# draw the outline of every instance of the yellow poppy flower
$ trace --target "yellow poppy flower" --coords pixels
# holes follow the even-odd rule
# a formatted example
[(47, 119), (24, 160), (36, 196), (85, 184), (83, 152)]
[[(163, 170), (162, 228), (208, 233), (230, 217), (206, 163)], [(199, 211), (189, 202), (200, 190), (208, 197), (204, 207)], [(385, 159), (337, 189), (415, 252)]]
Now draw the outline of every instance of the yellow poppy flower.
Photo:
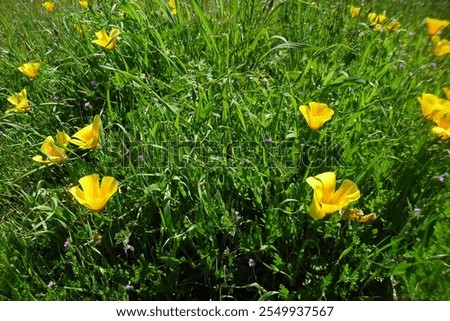
[(69, 191), (80, 204), (88, 208), (94, 212), (99, 212), (103, 210), (106, 205), (108, 201), (116, 192), (118, 188), (118, 184), (115, 178), (108, 176), (104, 176), (100, 184), (99, 179), (99, 174), (91, 174), (78, 179), (82, 189), (80, 187), (76, 186), (70, 188)]
[(450, 88), (443, 88), (444, 91), (446, 95), (448, 101), (449, 100), (450, 102)]
[(374, 213), (367, 214), (365, 215), (362, 210), (355, 208), (357, 209), (348, 209), (344, 211), (341, 215), (341, 219), (344, 220), (357, 221), (361, 223), (367, 223), (376, 219), (377, 215)]
[(177, 14), (177, 12), (175, 0), (170, 0), (168, 1), (169, 9), (170, 9), (172, 14), (175, 15)]
[(436, 35), (432, 37), (432, 40), (435, 46), (434, 51), (434, 55), (438, 57), (438, 56), (442, 56), (447, 54), (450, 53), (450, 42), (446, 39), (440, 39), (440, 37)]
[(88, 125), (77, 132), (72, 136), (73, 138), (69, 141), (83, 149), (94, 149), (99, 147), (99, 140), (101, 123), (100, 116), (96, 115), (93, 120), (92, 124)]
[(4, 112), (7, 114), (13, 112), (28, 112), (31, 108), (27, 99), (27, 94), (26, 89), (23, 89), (20, 93), (16, 93), (6, 99), (16, 107), (9, 109)]
[(422, 113), (425, 118), (429, 120), (433, 120), (441, 117), (446, 114), (450, 114), (450, 101), (445, 99), (439, 98), (435, 95), (426, 93), (422, 93), (421, 97), (417, 98), (420, 104), (422, 109)]
[(375, 30), (373, 31), (378, 31), (382, 29), (382, 25), (380, 24), (375, 24), (373, 28)]
[(112, 50), (116, 47), (117, 38), (120, 34), (120, 30), (116, 29), (112, 29), (109, 35), (108, 35), (104, 29), (101, 30), (95, 33), (98, 39), (92, 41), (92, 43), (98, 44), (99, 45), (107, 49)]
[(432, 36), (436, 35), (438, 33), (450, 24), (450, 22), (449, 20), (445, 20), (435, 19), (427, 17), (425, 20), (427, 26), (428, 32), (429, 35)]
[(379, 24), (383, 22), (387, 19), (387, 16), (384, 14), (379, 14), (379, 15), (374, 12), (372, 12), (368, 14), (368, 17), (371, 25), (374, 25)]
[(43, 3), (44, 8), (49, 11), (53, 11), (54, 9), (54, 3), (50, 2), (51, 1), (47, 1)]
[(387, 26), (386, 25), (384, 29), (387, 31), (393, 31), (399, 28), (400, 27), (400, 23), (397, 21), (393, 21), (389, 22)]
[(80, 4), (82, 8), (87, 9), (88, 7), (88, 1), (79, 1), (79, 5)]
[(37, 76), (39, 68), (40, 68), (41, 64), (40, 62), (32, 62), (30, 63), (26, 63), (19, 67), (18, 68), (19, 71), (26, 75), (30, 78), (34, 78)]
[(314, 189), (314, 194), (309, 213), (315, 219), (319, 219), (338, 211), (344, 207), (360, 198), (360, 192), (357, 186), (352, 181), (345, 179), (337, 191), (335, 191), (336, 183), (336, 176), (334, 172), (326, 172), (313, 177), (307, 177), (306, 182)]
[(432, 133), (437, 136), (442, 140), (447, 140), (450, 136), (450, 116), (444, 116), (435, 120), (436, 126), (432, 128)]
[(362, 7), (356, 7), (352, 5), (351, 4), (350, 9), (351, 17), (353, 18), (359, 15), (361, 8)]
[(46, 163), (52, 163), (61, 164), (67, 157), (66, 153), (65, 148), (68, 144), (70, 140), (70, 136), (63, 132), (58, 131), (56, 137), (56, 143), (52, 136), (48, 136), (45, 140), (40, 149), (40, 151), (46, 156), (45, 160), (41, 155), (34, 156), (32, 159), (37, 162)]
[(314, 131), (318, 130), (325, 122), (331, 119), (335, 112), (330, 108), (329, 108), (327, 104), (314, 102), (310, 102), (309, 107), (305, 105), (299, 107), (300, 111), (304, 117), (309, 127)]

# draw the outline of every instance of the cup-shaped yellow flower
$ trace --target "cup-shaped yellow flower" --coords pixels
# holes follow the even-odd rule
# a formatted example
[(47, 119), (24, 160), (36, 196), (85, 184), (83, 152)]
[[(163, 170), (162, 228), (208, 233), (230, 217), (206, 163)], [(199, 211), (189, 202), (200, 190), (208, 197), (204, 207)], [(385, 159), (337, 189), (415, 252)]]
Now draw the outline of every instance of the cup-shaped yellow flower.
[(390, 31), (391, 32), (401, 27), (400, 23), (397, 21), (392, 21), (388, 23), (384, 28), (386, 31)]
[(168, 1), (169, 9), (170, 9), (172, 14), (175, 15), (177, 14), (177, 12), (175, 0), (170, 0)]
[(80, 6), (85, 9), (89, 8), (88, 7), (88, 1), (79, 1)]
[(441, 117), (447, 114), (450, 115), (450, 101), (445, 99), (440, 98), (432, 94), (422, 93), (421, 97), (417, 98), (420, 104), (422, 109), (422, 113), (425, 118), (429, 120), (433, 120)]
[(450, 24), (450, 21), (448, 20), (443, 20), (427, 17), (425, 20), (427, 27), (429, 36), (433, 36), (437, 34)]
[(116, 192), (118, 188), (118, 184), (115, 178), (108, 176), (103, 177), (101, 183), (100, 183), (98, 174), (92, 174), (83, 177), (79, 179), (79, 181), (81, 188), (77, 186), (72, 187), (68, 190), (80, 204), (88, 208), (94, 212), (99, 212), (103, 210), (106, 205), (108, 201)]
[(384, 14), (378, 14), (374, 12), (372, 12), (368, 14), (368, 17), (371, 25), (374, 25), (379, 24), (383, 22), (387, 19), (387, 16)]
[(447, 140), (450, 136), (450, 115), (439, 118), (435, 120), (436, 126), (432, 128), (432, 133), (437, 136), (442, 140)]
[(314, 102), (310, 102), (309, 107), (305, 105), (300, 106), (299, 109), (306, 121), (309, 127), (314, 131), (318, 130), (325, 122), (331, 119), (335, 112), (330, 108), (329, 108), (327, 104)]
[(6, 99), (16, 107), (9, 109), (4, 112), (7, 114), (13, 112), (27, 112), (32, 108), (29, 106), (29, 102), (28, 102), (26, 89), (23, 89), (20, 93), (16, 93)]
[(72, 136), (73, 138), (69, 141), (83, 149), (94, 149), (99, 147), (99, 142), (101, 122), (99, 115), (96, 115), (93, 120), (92, 124), (88, 125), (77, 132)]
[(98, 44), (99, 45), (109, 50), (113, 50), (116, 46), (117, 38), (120, 34), (120, 30), (116, 29), (112, 29), (109, 35), (108, 35), (104, 29), (101, 30), (95, 33), (98, 39), (92, 41), (92, 43)]
[(359, 15), (361, 8), (362, 7), (358, 7), (351, 5), (350, 8), (350, 13), (352, 18), (354, 18)]
[(450, 53), (450, 42), (446, 39), (440, 39), (440, 37), (436, 35), (432, 37), (432, 40), (434, 44), (434, 55), (438, 57), (441, 56), (445, 55), (449, 53)]
[(335, 190), (336, 184), (336, 176), (334, 172), (326, 172), (316, 176), (307, 178), (306, 181), (314, 190), (313, 200), (310, 206), (310, 215), (315, 219), (320, 219), (337, 211), (360, 198), (360, 192), (356, 184), (346, 178), (337, 191)]
[(56, 135), (56, 143), (52, 136), (48, 136), (45, 140), (40, 149), (40, 150), (45, 156), (45, 158), (41, 155), (34, 156), (32, 159), (37, 162), (46, 163), (50, 163), (61, 164), (67, 157), (65, 148), (68, 144), (70, 140), (70, 136), (63, 132), (58, 131)]
[(43, 3), (44, 8), (49, 11), (53, 11), (54, 9), (54, 3), (50, 2), (51, 1), (47, 1)]
[(34, 78), (37, 76), (39, 68), (40, 68), (41, 64), (40, 62), (29, 62), (31, 63), (26, 63), (19, 67), (17, 69), (30, 78)]

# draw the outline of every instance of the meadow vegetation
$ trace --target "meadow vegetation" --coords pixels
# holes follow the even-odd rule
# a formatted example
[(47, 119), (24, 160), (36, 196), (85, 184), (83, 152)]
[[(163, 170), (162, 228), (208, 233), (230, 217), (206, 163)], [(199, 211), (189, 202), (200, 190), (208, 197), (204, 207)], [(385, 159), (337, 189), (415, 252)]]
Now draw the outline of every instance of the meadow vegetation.
[[(446, 116), (432, 108), (433, 117), (426, 119), (418, 99), (425, 92), (446, 100), (445, 88), (450, 88), (450, 55), (436, 55), (434, 48), (450, 37), (450, 26), (441, 30), (438, 41), (428, 34), (424, 18), (450, 19), (450, 1), (374, 1), (176, 0), (175, 9), (164, 0), (89, 0), (86, 9), (77, 1), (57, 0), (51, 12), (38, 0), (0, 1), (0, 300), (450, 300), (450, 176), (450, 139), (436, 133), (436, 124), (445, 129)], [(336, 172), (337, 187), (353, 183), (359, 193), (344, 205), (339, 198), (329, 211), (314, 215), (309, 205), (323, 196), (315, 187), (319, 174)], [(89, 208), (76, 188), (82, 177), (97, 173), (110, 187), (99, 202)], [(325, 104), (334, 111), (330, 118), (312, 131), (303, 114), (312, 101)], [(17, 68), (28, 62), (40, 62), (37, 73), (26, 75)], [(7, 99), (26, 88), (27, 104), (19, 94), (12, 99), (19, 104), (15, 107)], [(82, 131), (83, 138), (74, 143), (73, 135)], [(360, 11), (352, 15), (351, 6), (360, 7)], [(95, 35), (104, 28), (105, 34), (99, 38)], [(40, 150), (46, 141), (47, 154)], [(100, 123), (97, 142), (95, 126)], [(373, 213), (366, 221), (360, 218)]]

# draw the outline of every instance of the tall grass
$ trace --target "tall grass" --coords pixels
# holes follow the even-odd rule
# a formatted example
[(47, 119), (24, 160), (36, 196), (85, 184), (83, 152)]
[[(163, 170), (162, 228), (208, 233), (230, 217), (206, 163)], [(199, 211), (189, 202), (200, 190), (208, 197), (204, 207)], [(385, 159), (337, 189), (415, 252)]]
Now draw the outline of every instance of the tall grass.
[[(428, 16), (445, 19), (449, 1), (365, 1), (358, 17), (350, 18), (349, 5), (362, 5), (355, 1), (288, 1), (189, 0), (177, 1), (177, 15), (172, 15), (165, 1), (96, 0), (85, 10), (75, 1), (57, 1), (54, 12), (47, 12), (38, 1), (1, 1), (0, 56), (0, 96), (6, 111), (8, 96), (26, 87), (33, 111), (0, 116), (0, 200), (0, 299), (9, 300), (337, 300), (449, 300), (449, 255), (450, 179), (438, 180), (448, 169), (450, 144), (430, 134), (431, 123), (423, 118), (417, 98), (423, 91), (443, 97), (443, 87), (449, 87), (449, 57), (433, 57), (433, 45), (422, 20)], [(324, 220), (314, 220), (308, 213), (313, 194), (305, 179), (327, 171), (335, 171), (339, 180), (347, 178), (357, 183), (362, 195), (355, 205), (365, 213), (377, 213), (378, 219), (368, 224), (340, 220), (338, 213)], [(71, 146), (64, 165), (45, 166), (32, 161), (44, 139), (62, 129), (70, 135), (91, 122), (95, 114), (101, 114), (103, 124), (100, 149), (82, 152)], [(76, 202), (66, 188), (92, 172), (115, 177), (121, 186), (102, 213), (93, 213)], [(315, 133), (310, 130), (297, 108), (312, 101), (324, 102), (336, 111), (334, 117)], [(369, 24), (367, 13), (385, 11), (389, 19), (397, 19), (402, 27), (392, 32), (375, 32)], [(116, 50), (109, 51), (92, 43), (96, 31), (121, 29)], [(16, 69), (24, 63), (37, 60), (43, 63), (37, 78), (31, 81)], [(81, 36), (75, 30), (87, 25)], [(449, 30), (443, 30), (442, 37), (449, 37)]]

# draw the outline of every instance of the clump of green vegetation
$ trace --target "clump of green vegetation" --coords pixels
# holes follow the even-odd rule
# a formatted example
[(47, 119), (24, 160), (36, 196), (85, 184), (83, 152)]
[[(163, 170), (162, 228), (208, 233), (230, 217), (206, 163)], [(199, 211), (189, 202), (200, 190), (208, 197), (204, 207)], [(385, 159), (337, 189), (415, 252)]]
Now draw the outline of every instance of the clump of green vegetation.
[[(444, 120), (425, 119), (417, 98), (428, 92), (446, 101), (443, 89), (450, 87), (446, 73), (450, 66), (449, 55), (434, 56), (435, 40), (431, 39), (423, 22), (426, 17), (444, 19), (446, 4), (438, 0), (412, 4), (393, 1), (369, 1), (352, 17), (351, 5), (361, 7), (356, 1), (279, 1), (197, 0), (175, 1), (176, 11), (164, 0), (90, 0), (86, 9), (77, 1), (59, 0), (50, 12), (38, 1), (1, 1), (0, 56), (0, 164), (0, 300), (449, 300), (450, 208), (448, 166), (450, 159), (450, 139), (432, 133), (436, 124), (445, 128)], [(358, 196), (343, 207), (339, 197), (329, 200), (305, 180), (327, 172), (336, 173), (338, 187), (348, 179), (358, 188)], [(102, 192), (102, 202), (73, 196), (81, 178), (95, 173), (118, 181), (115, 193)], [(314, 129), (298, 109), (313, 102), (321, 102), (333, 110), (332, 116)], [(90, 142), (46, 141), (47, 136), (56, 137), (58, 130), (72, 136), (78, 132)], [(25, 88), (28, 102), (16, 111), (3, 113), (14, 106), (7, 99)], [(320, 205), (337, 205), (321, 219), (313, 219), (310, 206), (316, 199)], [(21, 73), (17, 68), (28, 62), (41, 62), (35, 77)], [(44, 141), (50, 144), (54, 161), (47, 164), (32, 160), (37, 154), (46, 160)], [(101, 118), (98, 146), (91, 124)], [(449, 29), (442, 29), (440, 39), (450, 39)], [(377, 219), (365, 222), (363, 216), (374, 212)], [(360, 213), (352, 220), (342, 220), (350, 213)]]

